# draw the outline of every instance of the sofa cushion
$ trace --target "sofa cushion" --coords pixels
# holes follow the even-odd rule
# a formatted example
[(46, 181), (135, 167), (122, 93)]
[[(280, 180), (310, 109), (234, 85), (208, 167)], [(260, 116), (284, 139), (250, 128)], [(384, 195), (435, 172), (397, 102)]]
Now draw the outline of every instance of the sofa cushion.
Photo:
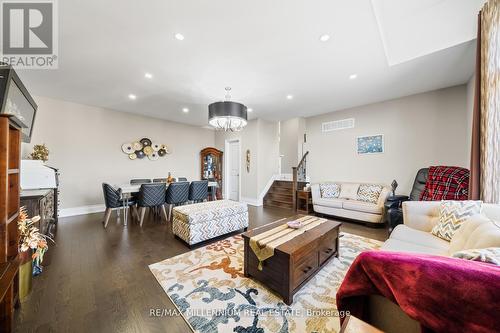
[(500, 247), (500, 221), (494, 221), (483, 215), (476, 215), (467, 219), (460, 229), (454, 235), (450, 243), (450, 255), (458, 251), (470, 249), (476, 249), (492, 247)]
[(342, 207), (347, 210), (350, 210), (362, 212), (376, 214), (382, 214), (383, 209), (384, 208), (373, 203), (366, 202), (353, 200), (345, 200), (343, 203)]
[(341, 189), (340, 193), (339, 198), (344, 199), (356, 200), (357, 199), (357, 195), (360, 184), (346, 183), (341, 184)]
[(482, 202), (480, 201), (442, 201), (440, 206), (439, 217), (439, 221), (437, 225), (433, 227), (431, 233), (440, 238), (450, 241), (455, 233), (469, 216), (480, 214)]
[(340, 186), (339, 184), (331, 183), (327, 183), (325, 184), (321, 184), (319, 185), (320, 189), (320, 193), (322, 198), (338, 198), (340, 193)]
[(431, 234), (431, 233), (411, 228), (405, 225), (398, 225), (392, 232), (390, 236), (391, 239), (395, 239), (406, 242), (433, 248), (438, 249), (436, 250), (447, 252), (450, 246), (449, 242), (442, 239)]
[(376, 204), (378, 201), (380, 194), (382, 191), (382, 187), (381, 185), (371, 184), (361, 184), (358, 191), (357, 196), (357, 200)]
[(345, 200), (341, 199), (333, 198), (319, 198), (314, 200), (314, 205), (318, 205), (327, 207), (336, 208), (342, 208), (342, 205)]
[(427, 254), (436, 255), (442, 255), (446, 256), (448, 252), (436, 248), (430, 247), (425, 246), (424, 244), (420, 245), (396, 239), (390, 238), (382, 245), (380, 249), (383, 250), (397, 252), (406, 252)]

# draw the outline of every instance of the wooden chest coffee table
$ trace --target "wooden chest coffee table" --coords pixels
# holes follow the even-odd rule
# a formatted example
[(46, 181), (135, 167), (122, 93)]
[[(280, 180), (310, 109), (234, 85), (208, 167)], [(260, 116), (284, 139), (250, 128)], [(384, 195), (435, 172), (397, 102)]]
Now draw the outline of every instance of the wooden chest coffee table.
[(293, 220), (303, 217), (305, 215), (296, 215), (249, 231), (243, 234), (244, 242), (244, 276), (254, 278), (282, 296), (286, 304), (290, 305), (293, 301), (293, 295), (323, 267), (324, 267), (331, 258), (339, 256), (339, 228), (341, 223), (329, 220), (282, 244), (275, 248), (273, 256), (262, 263), (262, 270), (257, 269), (259, 261), (250, 246), (250, 238)]

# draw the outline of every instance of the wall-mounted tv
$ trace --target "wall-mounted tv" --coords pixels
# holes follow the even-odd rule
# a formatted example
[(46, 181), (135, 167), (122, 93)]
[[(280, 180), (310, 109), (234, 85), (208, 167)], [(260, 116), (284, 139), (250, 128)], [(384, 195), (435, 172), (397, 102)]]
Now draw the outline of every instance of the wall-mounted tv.
[(8, 65), (4, 65), (0, 63), (0, 114), (8, 114), (12, 116), (12, 121), (21, 128), (22, 136), (22, 141), (29, 143), (31, 139), (35, 117), (37, 109), (37, 105), (13, 68)]

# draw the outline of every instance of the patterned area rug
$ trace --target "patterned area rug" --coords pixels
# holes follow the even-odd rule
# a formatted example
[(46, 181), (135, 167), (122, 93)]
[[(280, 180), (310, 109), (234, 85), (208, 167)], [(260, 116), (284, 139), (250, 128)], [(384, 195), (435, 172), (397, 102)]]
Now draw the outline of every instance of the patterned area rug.
[(338, 332), (340, 328), (335, 296), (346, 272), (356, 256), (363, 251), (379, 248), (382, 242), (345, 233), (340, 239), (340, 258), (332, 260), (305, 285), (294, 297), (294, 303), (290, 306), (285, 305), (280, 296), (274, 293), (261, 284), (243, 276), (243, 238), (239, 235), (228, 238), (178, 256), (150, 265), (150, 269), (171, 300), (194, 331), (203, 333), (224, 332), (252, 333), (275, 332), (283, 333), (292, 332)]

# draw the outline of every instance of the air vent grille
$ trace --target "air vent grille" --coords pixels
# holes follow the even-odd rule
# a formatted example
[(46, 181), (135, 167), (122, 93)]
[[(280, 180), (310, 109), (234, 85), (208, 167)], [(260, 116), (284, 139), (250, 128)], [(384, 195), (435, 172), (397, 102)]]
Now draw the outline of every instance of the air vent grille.
[(322, 132), (328, 132), (346, 129), (354, 128), (355, 123), (355, 119), (353, 118), (347, 118), (349, 119), (345, 119), (336, 121), (326, 122), (322, 123)]

